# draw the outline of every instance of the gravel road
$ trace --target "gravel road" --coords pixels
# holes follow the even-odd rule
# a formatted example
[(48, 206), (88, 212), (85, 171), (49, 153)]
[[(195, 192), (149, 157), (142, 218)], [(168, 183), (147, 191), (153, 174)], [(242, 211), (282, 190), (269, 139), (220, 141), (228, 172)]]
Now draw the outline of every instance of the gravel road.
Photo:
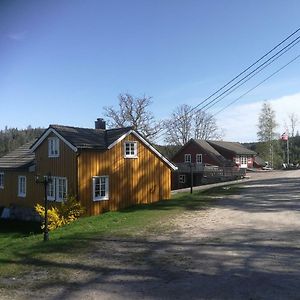
[(107, 239), (95, 242), (95, 249), (91, 253), (88, 261), (79, 262), (74, 269), (74, 276), (63, 284), (40, 287), (28, 297), (35, 298), (37, 292), (43, 290), (40, 294), (40, 299), (183, 299), (300, 299), (300, 171), (292, 171), (251, 174), (251, 179), (241, 184), (241, 194), (218, 199), (207, 210), (187, 211), (179, 217), (170, 221), (173, 225), (172, 229), (163, 235), (120, 240)]

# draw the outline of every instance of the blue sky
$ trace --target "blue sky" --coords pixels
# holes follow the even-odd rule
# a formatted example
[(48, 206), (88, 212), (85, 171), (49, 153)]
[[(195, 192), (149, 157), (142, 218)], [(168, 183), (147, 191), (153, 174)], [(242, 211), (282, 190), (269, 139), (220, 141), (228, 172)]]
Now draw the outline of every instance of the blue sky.
[[(176, 106), (184, 103), (196, 105), (300, 26), (299, 17), (300, 1), (239, 1), (145, 0), (107, 1), (93, 0), (9, 1), (1, 0), (0, 5), (0, 130), (6, 126), (24, 128), (30, 125), (34, 127), (46, 127), (50, 124), (60, 124), (87, 127), (92, 127), (95, 118), (103, 116), (103, 106), (117, 105), (118, 94), (125, 92), (138, 96), (145, 94), (153, 97), (152, 111), (158, 119), (167, 118)], [(239, 129), (245, 125), (240, 120), (235, 123), (234, 109), (239, 108), (242, 117), (243, 106), (267, 100), (274, 100), (300, 93), (300, 62), (296, 61), (286, 69), (223, 113), (217, 116), (218, 123), (224, 130), (226, 139), (245, 141), (255, 139), (257, 116), (248, 115), (252, 130), (243, 134)], [(297, 46), (263, 73), (233, 95), (220, 103), (220, 108), (228, 103), (285, 63), (300, 53), (300, 46)], [(285, 100), (283, 105), (288, 107), (289, 101)], [(217, 107), (208, 112), (215, 113)], [(287, 112), (295, 108), (286, 107)]]

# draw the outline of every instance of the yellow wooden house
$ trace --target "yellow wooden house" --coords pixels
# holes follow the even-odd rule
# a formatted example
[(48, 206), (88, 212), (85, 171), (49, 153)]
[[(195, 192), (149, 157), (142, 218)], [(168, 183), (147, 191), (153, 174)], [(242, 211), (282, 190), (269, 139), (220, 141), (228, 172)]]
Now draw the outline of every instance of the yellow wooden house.
[[(32, 207), (37, 203), (44, 203), (43, 186), (34, 182), (37, 175), (43, 176), (51, 174), (52, 181), (48, 184), (47, 193), (47, 201), (60, 202), (69, 194), (76, 197), (86, 209), (88, 215), (96, 215), (106, 211), (116, 210), (136, 204), (149, 203), (170, 198), (171, 182), (171, 171), (177, 168), (167, 159), (141, 135), (130, 127), (125, 128), (105, 129), (105, 122), (99, 118), (95, 123), (95, 129), (55, 125), (50, 125), (38, 139), (31, 144), (27, 144), (12, 153), (0, 158), (0, 207), (18, 206), (27, 207)], [(12, 164), (12, 157), (19, 163)]]

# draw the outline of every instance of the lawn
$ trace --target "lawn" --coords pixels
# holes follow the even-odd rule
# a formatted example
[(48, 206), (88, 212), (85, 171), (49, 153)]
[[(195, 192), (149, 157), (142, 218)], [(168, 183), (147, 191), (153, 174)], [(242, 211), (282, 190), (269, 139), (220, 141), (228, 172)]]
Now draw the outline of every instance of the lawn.
[(50, 240), (47, 242), (43, 242), (43, 237), (40, 231), (39, 224), (33, 223), (0, 221), (0, 277), (21, 276), (25, 273), (32, 272), (36, 272), (47, 267), (48, 272), (58, 273), (54, 264), (71, 260), (75, 261), (93, 247), (93, 243), (107, 237), (129, 238), (142, 237), (153, 234), (159, 235), (168, 229), (169, 224), (168, 220), (187, 210), (202, 210), (212, 205), (215, 196), (236, 193), (237, 186), (225, 187), (199, 192), (179, 194), (174, 195), (172, 199), (162, 201), (148, 205), (140, 205), (116, 212), (108, 212), (99, 216), (89, 217), (83, 217), (71, 224), (50, 232)]

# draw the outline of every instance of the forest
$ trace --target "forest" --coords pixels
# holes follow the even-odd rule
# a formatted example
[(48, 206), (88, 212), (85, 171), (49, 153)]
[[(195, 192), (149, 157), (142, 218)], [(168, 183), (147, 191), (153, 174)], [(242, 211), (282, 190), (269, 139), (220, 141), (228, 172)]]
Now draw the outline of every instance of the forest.
[(0, 130), (0, 157), (1, 157), (10, 152), (16, 149), (26, 143), (30, 141), (33, 141), (45, 130), (41, 128), (33, 128), (29, 125), (26, 129), (8, 128), (6, 126), (4, 130)]

